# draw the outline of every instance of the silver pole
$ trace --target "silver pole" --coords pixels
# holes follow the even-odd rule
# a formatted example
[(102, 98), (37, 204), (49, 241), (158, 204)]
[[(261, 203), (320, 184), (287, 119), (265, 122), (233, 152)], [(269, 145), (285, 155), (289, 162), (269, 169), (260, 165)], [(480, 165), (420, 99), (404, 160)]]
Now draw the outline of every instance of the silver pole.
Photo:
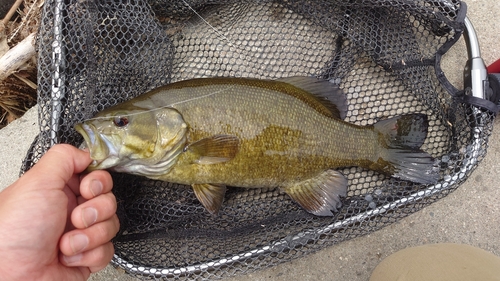
[(481, 57), (480, 52), (479, 44), (477, 36), (473, 26), (469, 19), (466, 17), (464, 21), (466, 29), (464, 33), (469, 58), (466, 64), (464, 71), (464, 88), (472, 90), (472, 96), (480, 98), (485, 99), (484, 92), (485, 94), (484, 84), (487, 79), (487, 71), (486, 66), (484, 62)]

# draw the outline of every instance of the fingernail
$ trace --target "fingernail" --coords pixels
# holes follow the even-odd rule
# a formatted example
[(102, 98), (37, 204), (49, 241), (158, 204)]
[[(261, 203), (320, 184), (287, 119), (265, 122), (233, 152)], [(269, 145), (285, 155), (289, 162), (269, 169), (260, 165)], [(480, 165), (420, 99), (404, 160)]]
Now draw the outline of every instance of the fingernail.
[(83, 234), (77, 234), (70, 237), (70, 245), (72, 249), (75, 254), (82, 252), (88, 245), (89, 244), (89, 240), (87, 236)]
[(86, 228), (90, 226), (96, 222), (98, 214), (96, 209), (92, 207), (89, 207), (82, 210), (82, 219), (83, 223)]
[(63, 255), (63, 258), (66, 264), (71, 264), (75, 263), (80, 262), (82, 258), (82, 253), (70, 256)]
[(93, 196), (95, 197), (101, 194), (102, 190), (103, 190), (103, 186), (101, 182), (97, 180), (92, 180), (90, 184), (90, 190)]

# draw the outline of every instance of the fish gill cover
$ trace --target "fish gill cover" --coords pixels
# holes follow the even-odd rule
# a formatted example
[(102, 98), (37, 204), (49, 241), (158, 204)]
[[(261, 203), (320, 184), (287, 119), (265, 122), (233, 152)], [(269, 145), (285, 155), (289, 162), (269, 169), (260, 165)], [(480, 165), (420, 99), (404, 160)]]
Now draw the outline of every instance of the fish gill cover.
[(132, 274), (159, 279), (214, 279), (264, 268), (308, 254), (342, 241), (366, 234), (396, 221), (447, 195), (462, 183), (485, 154), (494, 114), (463, 103), (459, 91), (450, 84), (440, 68), (441, 57), (459, 38), (464, 28), (465, 4), (455, 0), (364, 0), (295, 1), (167, 0), (163, 1), (117, 0), (47, 0), (45, 4), (38, 41), (40, 133), (27, 154), (21, 173), (27, 171), (52, 144), (62, 142), (78, 145), (84, 140), (73, 128), (74, 124), (94, 116), (97, 112), (164, 84), (192, 78), (221, 76), (275, 79), (293, 76), (314, 76), (336, 83), (346, 95), (348, 106), (345, 121), (363, 126), (403, 114), (417, 113), (428, 115), (428, 134), (421, 148), (436, 159), (440, 177), (436, 184), (425, 185), (392, 178), (359, 167), (340, 169), (348, 181), (348, 192), (341, 209), (332, 217), (320, 217), (309, 214), (278, 189), (228, 189), (223, 206), (217, 216), (210, 215), (197, 200), (191, 189), (184, 186), (122, 174), (113, 174), (121, 229), (114, 242), (116, 252), (113, 262)]

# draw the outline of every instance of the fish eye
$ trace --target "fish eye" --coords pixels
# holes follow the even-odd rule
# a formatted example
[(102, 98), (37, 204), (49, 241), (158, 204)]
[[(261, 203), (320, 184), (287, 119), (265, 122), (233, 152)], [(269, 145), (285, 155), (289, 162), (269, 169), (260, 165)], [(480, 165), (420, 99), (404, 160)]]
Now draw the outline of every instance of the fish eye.
[(114, 125), (118, 127), (122, 127), (126, 126), (129, 122), (128, 118), (126, 117), (125, 117), (118, 116), (114, 117), (113, 121)]

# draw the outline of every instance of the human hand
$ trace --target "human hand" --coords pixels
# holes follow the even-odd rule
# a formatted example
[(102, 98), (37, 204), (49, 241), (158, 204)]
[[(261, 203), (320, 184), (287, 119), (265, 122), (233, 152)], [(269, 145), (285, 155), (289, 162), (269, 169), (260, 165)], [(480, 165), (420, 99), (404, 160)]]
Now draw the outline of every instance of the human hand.
[(39, 161), (35, 166), (19, 179), (0, 193), (0, 280), (86, 280), (90, 274), (104, 268), (112, 258), (114, 250), (111, 240), (119, 230), (119, 223), (116, 213), (116, 199), (111, 192), (112, 180), (108, 172), (102, 170), (83, 175), (78, 175), (91, 163), (90, 154), (69, 145), (54, 145)]

